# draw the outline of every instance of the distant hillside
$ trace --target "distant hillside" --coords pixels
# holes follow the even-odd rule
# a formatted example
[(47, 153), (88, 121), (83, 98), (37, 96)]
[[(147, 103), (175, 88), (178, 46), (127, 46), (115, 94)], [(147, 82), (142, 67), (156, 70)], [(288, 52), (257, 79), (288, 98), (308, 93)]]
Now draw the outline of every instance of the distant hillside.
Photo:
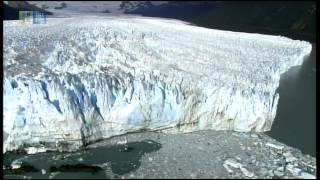
[[(155, 6), (151, 4), (141, 5), (133, 10), (127, 10), (124, 12), (131, 14), (140, 14), (144, 16), (162, 17), (179, 19), (187, 21), (203, 27), (214, 28), (223, 30), (227, 30), (248, 32), (270, 34), (275, 34), (287, 36), (296, 39), (302, 39), (315, 42), (315, 23), (316, 7), (315, 2), (309, 1), (304, 2), (274, 1), (249, 1), (233, 2), (229, 1), (223, 2), (207, 2), (203, 1), (195, 2), (175, 2), (173, 1), (168, 3)], [(130, 7), (130, 2), (123, 2), (122, 7)]]
[[(305, 40), (315, 42), (316, 34), (316, 6), (315, 2), (309, 1), (243, 1), (239, 2), (225, 1), (134, 1), (27, 1), (9, 1), (9, 6), (17, 10), (37, 10), (49, 14), (53, 14), (49, 11), (56, 13), (76, 12), (81, 13), (99, 12), (123, 14), (139, 14), (145, 16), (170, 18), (183, 20), (199, 26), (224, 30), (256, 33), (278, 35), (286, 36), (295, 39)], [(4, 6), (5, 18), (18, 18), (17, 12)]]
[(253, 32), (269, 34), (275, 34), (284, 35), (296, 39), (302, 39), (315, 42), (316, 26), (316, 7), (315, 2), (297, 2), (285, 2), (278, 1), (260, 2), (256, 2), (224, 2), (218, 5), (216, 9), (201, 17), (195, 17), (189, 20), (198, 25), (206, 27), (249, 32)]
[(16, 9), (9, 6), (5, 4), (3, 4), (3, 14), (4, 12), (3, 20), (15, 20), (19, 19), (19, 11)]
[[(148, 2), (142, 3), (132, 11), (131, 12), (129, 8), (124, 12), (131, 14), (140, 14), (145, 16), (160, 17), (171, 18), (183, 20), (190, 20), (196, 17), (200, 17), (204, 16), (211, 11), (213, 11), (216, 7), (217, 2), (205, 2), (201, 1), (197, 2), (189, 1), (185, 2), (175, 1), (177, 2), (174, 1), (159, 5), (154, 5)], [(130, 7), (130, 1), (124, 1), (121, 5), (124, 7)]]
[(8, 3), (3, 3), (3, 9), (4, 15), (3, 20), (18, 20), (19, 18), (19, 11), (38, 11), (43, 13), (47, 15), (52, 15), (52, 13), (48, 11), (42, 9), (34, 5), (32, 5), (25, 1), (8, 1)]

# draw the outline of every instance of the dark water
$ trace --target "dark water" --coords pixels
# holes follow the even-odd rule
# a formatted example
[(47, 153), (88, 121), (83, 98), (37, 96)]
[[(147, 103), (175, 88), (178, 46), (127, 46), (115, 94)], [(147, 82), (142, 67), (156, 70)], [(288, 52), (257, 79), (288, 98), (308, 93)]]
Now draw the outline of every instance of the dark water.
[(304, 153), (314, 156), (316, 156), (316, 44), (313, 44), (313, 49), (310, 57), (305, 60), (302, 66), (293, 67), (288, 72), (284, 73), (281, 77), (279, 88), (278, 88), (280, 97), (278, 104), (276, 117), (271, 131), (266, 133), (279, 141), (299, 149)]
[[(19, 173), (14, 175), (11, 175), (9, 170), (4, 171), (4, 179), (11, 179), (22, 178), (25, 176), (38, 179), (39, 178), (49, 179), (50, 173), (54, 171), (54, 168), (58, 168), (64, 165), (88, 165), (94, 167), (98, 167), (95, 171), (89, 172), (82, 171), (76, 173), (75, 170), (64, 168), (64, 172), (60, 172), (52, 178), (54, 179), (67, 178), (85, 179), (100, 178), (116, 178), (131, 171), (133, 171), (139, 168), (141, 162), (141, 158), (143, 154), (152, 152), (161, 149), (161, 144), (151, 140), (146, 140), (139, 142), (131, 142), (124, 145), (120, 145), (106, 146), (74, 152), (68, 153), (51, 152), (32, 155), (24, 155), (11, 153), (4, 156), (4, 165), (10, 166), (13, 160), (20, 159), (25, 165), (31, 165), (35, 168), (36, 172)], [(47, 174), (41, 174), (41, 169), (45, 170)], [(79, 168), (74, 168), (78, 171), (79, 171)]]

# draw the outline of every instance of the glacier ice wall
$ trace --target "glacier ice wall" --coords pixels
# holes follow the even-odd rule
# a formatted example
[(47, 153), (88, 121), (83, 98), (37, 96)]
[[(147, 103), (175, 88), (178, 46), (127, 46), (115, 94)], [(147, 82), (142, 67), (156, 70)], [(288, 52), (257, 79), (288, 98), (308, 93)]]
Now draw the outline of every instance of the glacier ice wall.
[(168, 132), (186, 132), (204, 129), (247, 131), (269, 131), (276, 113), (279, 96), (276, 90), (279, 84), (280, 75), (293, 66), (301, 65), (305, 56), (308, 56), (312, 48), (310, 43), (278, 36), (232, 32), (209, 29), (189, 25), (180, 21), (141, 17), (110, 17), (87, 16), (83, 17), (48, 19), (48, 25), (22, 25), (15, 21), (4, 21), (4, 40), (3, 45), (4, 69), (3, 94), (4, 100), (3, 113), (4, 135), (4, 151), (16, 149), (27, 144), (52, 143), (58, 148), (62, 143), (69, 143), (77, 147), (96, 140), (135, 131), (148, 130), (162, 130)]

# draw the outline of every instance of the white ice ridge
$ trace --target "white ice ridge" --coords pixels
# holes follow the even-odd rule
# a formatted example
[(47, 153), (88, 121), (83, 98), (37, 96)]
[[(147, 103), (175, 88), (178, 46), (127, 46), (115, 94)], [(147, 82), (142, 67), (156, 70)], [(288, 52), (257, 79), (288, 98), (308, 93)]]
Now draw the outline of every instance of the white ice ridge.
[(102, 17), (92, 16), (48, 19), (48, 25), (22, 25), (15, 21), (4, 21), (4, 83), (4, 101), (3, 114), (5, 150), (13, 150), (26, 143), (53, 142), (75, 142), (79, 145), (128, 132), (147, 130), (164, 130), (168, 132), (187, 132), (205, 129), (246, 131), (269, 131), (275, 116), (279, 96), (276, 91), (281, 75), (291, 67), (302, 64), (304, 57), (310, 54), (312, 47), (310, 43), (278, 36), (244, 33), (216, 30), (189, 25), (180, 21), (141, 17)]

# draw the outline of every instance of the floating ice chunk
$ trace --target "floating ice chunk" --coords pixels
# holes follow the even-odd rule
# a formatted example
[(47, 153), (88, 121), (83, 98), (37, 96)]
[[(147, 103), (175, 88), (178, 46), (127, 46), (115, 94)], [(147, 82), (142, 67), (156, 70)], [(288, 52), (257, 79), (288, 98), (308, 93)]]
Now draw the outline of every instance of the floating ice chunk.
[(316, 176), (306, 172), (301, 172), (300, 176), (299, 177), (303, 179), (316, 179)]
[(293, 156), (291, 152), (287, 152), (283, 153), (283, 154), (286, 159), (286, 162), (292, 162), (297, 160), (297, 158)]
[(22, 161), (20, 160), (14, 160), (11, 164), (11, 168), (14, 169), (19, 169), (21, 167), (22, 163)]
[(266, 146), (268, 146), (278, 150), (283, 150), (284, 146), (280, 145), (278, 145), (270, 143), (266, 143)]
[(227, 170), (229, 173), (233, 173), (233, 170), (229, 168), (232, 167), (238, 169), (240, 169), (243, 174), (248, 177), (255, 177), (254, 173), (253, 173), (249, 171), (240, 163), (235, 160), (235, 159), (230, 158), (226, 160), (225, 160), (223, 164), (223, 165)]
[(26, 147), (27, 154), (33, 154), (45, 152), (48, 150), (44, 147), (37, 148), (35, 147), (28, 147), (27, 149)]
[(243, 172), (245, 176), (250, 177), (254, 177), (255, 176), (254, 173), (249, 171), (245, 168), (244, 167), (240, 167), (240, 169), (242, 172), (242, 174)]
[(291, 164), (288, 164), (286, 167), (286, 169), (292, 173), (292, 175), (297, 176), (299, 176), (302, 170), (298, 168)]

